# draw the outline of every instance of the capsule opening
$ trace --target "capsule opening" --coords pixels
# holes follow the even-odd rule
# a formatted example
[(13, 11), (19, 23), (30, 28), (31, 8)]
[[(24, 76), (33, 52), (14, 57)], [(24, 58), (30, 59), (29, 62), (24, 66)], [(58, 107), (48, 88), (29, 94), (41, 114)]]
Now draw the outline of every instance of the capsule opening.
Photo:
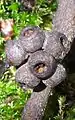
[(24, 33), (24, 36), (27, 37), (31, 36), (32, 35), (34, 31), (32, 29), (28, 29), (30, 30), (26, 30)]
[(46, 71), (47, 69), (47, 65), (46, 67), (45, 63), (39, 63), (35, 65), (34, 69), (36, 73), (40, 73), (40, 74)]

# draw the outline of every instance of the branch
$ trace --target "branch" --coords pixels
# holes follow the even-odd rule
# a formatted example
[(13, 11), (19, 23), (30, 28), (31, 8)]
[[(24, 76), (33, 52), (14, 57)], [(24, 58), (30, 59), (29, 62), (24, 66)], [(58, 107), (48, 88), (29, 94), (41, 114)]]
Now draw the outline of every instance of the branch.
[(39, 92), (33, 92), (31, 96), (24, 109), (22, 116), (22, 120), (42, 120), (42, 119), (44, 115), (45, 110), (48, 100), (49, 97), (52, 91), (51, 91), (53, 87), (54, 87), (64, 80), (66, 77), (66, 72), (65, 68), (61, 65), (59, 64), (55, 73), (50, 79), (46, 80), (45, 80), (44, 84), (47, 86), (43, 91)]
[(44, 114), (45, 108), (47, 104), (48, 99), (50, 95), (51, 89), (52, 88), (48, 87), (46, 89), (40, 92), (33, 92), (31, 96), (24, 109), (22, 116), (22, 120), (42, 120), (42, 118)]

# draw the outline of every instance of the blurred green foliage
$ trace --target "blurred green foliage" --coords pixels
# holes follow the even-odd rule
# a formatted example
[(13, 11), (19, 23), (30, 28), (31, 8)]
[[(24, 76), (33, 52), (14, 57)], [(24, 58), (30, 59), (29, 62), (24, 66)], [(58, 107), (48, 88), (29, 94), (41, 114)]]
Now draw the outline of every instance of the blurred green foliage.
[(15, 84), (15, 71), (16, 71), (14, 67), (13, 66), (9, 68), (10, 69), (6, 71), (0, 80), (0, 120), (20, 120), (21, 118), (21, 114), (24, 106), (31, 93), (31, 91), (24, 92), (19, 86), (19, 84), (18, 86), (16, 82)]
[[(26, 26), (36, 26), (36, 25), (41, 27), (41, 29), (44, 29), (51, 30), (52, 26), (52, 21), (54, 13), (55, 12), (57, 7), (57, 3), (56, 0), (52, 0), (51, 4), (50, 2), (49, 4), (49, 0), (37, 0), (36, 4), (34, 8), (31, 12), (23, 10), (21, 5), (19, 1), (18, 3), (18, 0), (1, 0), (0, 3), (0, 20), (3, 19), (7, 19), (12, 18), (14, 21), (14, 28), (13, 26), (14, 32), (14, 39), (17, 39), (20, 33), (21, 29), (22, 29)], [(24, 92), (15, 81), (15, 72), (16, 70), (13, 66), (7, 70), (4, 74), (0, 80), (0, 120), (20, 120), (21, 118), (21, 113), (23, 109), (24, 105), (30, 96), (31, 92), (31, 91)], [(65, 104), (66, 98), (65, 96), (57, 95), (58, 97), (58, 102), (57, 111), (55, 111), (52, 113), (50, 113), (54, 115), (50, 115), (53, 117), (49, 117), (49, 120), (75, 120), (75, 106), (74, 106), (68, 110), (65, 111), (63, 108), (65, 108)], [(2, 36), (1, 32), (0, 35), (0, 58), (5, 59), (5, 54), (4, 50), (5, 42), (6, 42)], [(66, 114), (65, 118), (63, 118), (64, 114)], [(45, 119), (48, 120), (48, 118)], [(50, 116), (49, 114), (48, 116)], [(54, 114), (55, 113), (57, 114)]]

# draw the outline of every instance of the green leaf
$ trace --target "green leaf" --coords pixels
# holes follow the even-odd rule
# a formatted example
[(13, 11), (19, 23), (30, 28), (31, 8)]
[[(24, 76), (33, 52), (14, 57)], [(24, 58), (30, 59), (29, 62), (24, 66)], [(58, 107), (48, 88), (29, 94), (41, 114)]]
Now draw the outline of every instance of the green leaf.
[(19, 4), (14, 2), (14, 3), (9, 6), (9, 8), (10, 10), (14, 11), (18, 10), (19, 6)]

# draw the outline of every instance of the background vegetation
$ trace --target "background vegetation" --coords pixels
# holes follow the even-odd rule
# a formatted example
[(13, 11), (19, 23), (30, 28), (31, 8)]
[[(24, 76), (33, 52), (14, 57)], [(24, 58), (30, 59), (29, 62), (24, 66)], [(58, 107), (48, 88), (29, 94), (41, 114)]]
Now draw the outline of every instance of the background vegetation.
[[(37, 0), (36, 6), (35, 7), (31, 12), (25, 11), (23, 10), (21, 5), (19, 1), (17, 0), (1, 0), (0, 3), (0, 19), (7, 19), (12, 18), (14, 21), (14, 28), (13, 26), (14, 32), (14, 39), (17, 39), (22, 28), (23, 28), (26, 26), (31, 25), (35, 26), (36, 25), (41, 27), (41, 29), (51, 30), (52, 26), (52, 20), (55, 10), (56, 12), (57, 5), (56, 0), (53, 0), (50, 4), (49, 0)], [(29, 97), (31, 93), (31, 90), (24, 92), (15, 81), (15, 75), (16, 67), (15, 69), (12, 65), (3, 75), (1, 79), (0, 77), (0, 120), (20, 120), (21, 118), (21, 113), (25, 104)], [(74, 104), (71, 108), (65, 110), (65, 105), (66, 97), (65, 95), (61, 95), (57, 93), (55, 96), (53, 105), (54, 104), (56, 100), (56, 107), (57, 109), (54, 108), (52, 112), (51, 110), (49, 115), (46, 114), (45, 119), (48, 120), (75, 120), (75, 108)], [(6, 42), (3, 37), (1, 33), (0, 34), (0, 59), (4, 60), (5, 58), (5, 54), (4, 50), (5, 42)]]

